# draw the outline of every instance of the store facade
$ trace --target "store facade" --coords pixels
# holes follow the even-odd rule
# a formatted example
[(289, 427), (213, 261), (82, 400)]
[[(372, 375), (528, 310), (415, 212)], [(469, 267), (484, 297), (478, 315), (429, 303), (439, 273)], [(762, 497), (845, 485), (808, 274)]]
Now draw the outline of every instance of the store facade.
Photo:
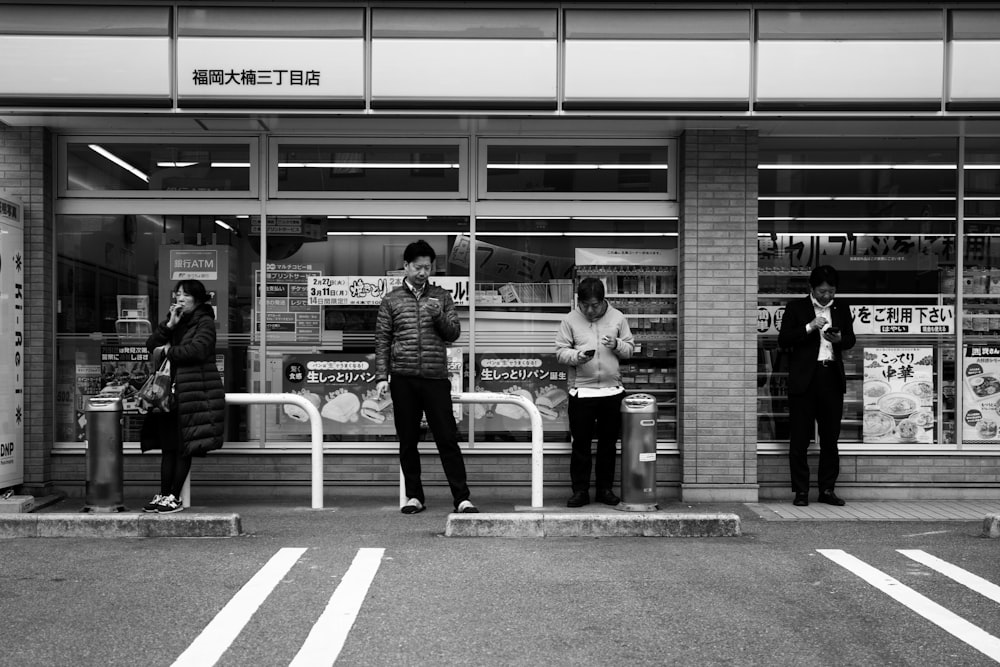
[[(138, 452), (137, 433), (143, 417), (131, 394), (151, 370), (143, 343), (180, 278), (199, 278), (214, 293), (219, 339), (218, 364), (229, 392), (294, 392), (307, 397), (322, 413), (326, 486), (395, 486), (398, 472), (391, 408), (372, 400), (373, 317), (381, 294), (398, 282), (404, 245), (422, 237), (438, 250), (435, 281), (453, 291), (464, 329), (452, 352), (456, 390), (519, 393), (543, 408), (546, 495), (550, 500), (569, 485), (564, 369), (555, 362), (553, 337), (581, 276), (602, 277), (613, 303), (628, 314), (639, 347), (622, 372), (627, 389), (657, 397), (657, 475), (661, 495), (692, 501), (789, 497), (783, 356), (775, 343), (783, 304), (803, 293), (810, 268), (828, 262), (843, 272), (842, 296), (854, 306), (859, 343), (850, 355), (840, 484), (844, 497), (979, 497), (1000, 495), (1000, 304), (1000, 248), (992, 248), (1000, 191), (1000, 88), (983, 65), (1000, 53), (1000, 4), (991, 9), (936, 6), (814, 9), (745, 2), (695, 9), (670, 3), (510, 3), (483, 9), (426, 4), (304, 2), (291, 6), (84, 3), (43, 6), (0, 2), (0, 55), (17, 53), (24, 66), (0, 75), (0, 189), (23, 204), (25, 293), (23, 489), (81, 494), (85, 478), (84, 401), (100, 391), (123, 394), (126, 486), (153, 490), (159, 461)], [(200, 494), (303, 494), (310, 481), (310, 430), (295, 407), (230, 407), (224, 449), (196, 465), (192, 484)], [(514, 407), (500, 404), (455, 407), (473, 486), (529, 486), (529, 421)], [(427, 481), (444, 484), (437, 466), (428, 464)]]

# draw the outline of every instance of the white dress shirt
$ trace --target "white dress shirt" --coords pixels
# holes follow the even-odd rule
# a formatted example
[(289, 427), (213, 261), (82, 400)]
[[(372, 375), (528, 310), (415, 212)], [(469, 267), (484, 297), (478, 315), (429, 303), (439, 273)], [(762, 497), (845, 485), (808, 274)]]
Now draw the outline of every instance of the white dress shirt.
[[(810, 297), (814, 308), (815, 316), (827, 319), (827, 324), (822, 328), (821, 332), (826, 330), (832, 326), (832, 309), (833, 299), (825, 306), (821, 305), (815, 298)], [(821, 335), (820, 338), (820, 345), (817, 360), (822, 361), (833, 360), (834, 356), (832, 343)]]

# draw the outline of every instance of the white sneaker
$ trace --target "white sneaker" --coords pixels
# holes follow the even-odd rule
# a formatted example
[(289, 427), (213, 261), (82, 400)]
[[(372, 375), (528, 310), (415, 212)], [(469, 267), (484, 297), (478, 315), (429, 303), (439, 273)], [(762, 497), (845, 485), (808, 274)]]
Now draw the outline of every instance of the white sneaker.
[(402, 506), (401, 511), (404, 514), (415, 514), (423, 511), (426, 507), (422, 502), (415, 498), (409, 498), (406, 503)]
[(479, 513), (479, 510), (468, 500), (462, 500), (459, 504), (455, 510), (459, 513)]
[(181, 501), (171, 494), (162, 498), (162, 499), (158, 506), (157, 513), (172, 513), (184, 510), (184, 508)]
[(149, 503), (148, 503), (143, 507), (143, 511), (149, 513), (154, 513), (158, 511), (160, 503), (161, 503), (165, 497), (159, 494), (156, 494)]

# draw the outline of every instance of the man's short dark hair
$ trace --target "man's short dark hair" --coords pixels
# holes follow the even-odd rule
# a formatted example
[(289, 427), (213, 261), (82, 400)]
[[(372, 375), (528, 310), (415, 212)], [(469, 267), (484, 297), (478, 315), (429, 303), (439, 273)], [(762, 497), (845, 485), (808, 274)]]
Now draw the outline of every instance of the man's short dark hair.
[(579, 302), (585, 302), (594, 299), (601, 301), (605, 300), (605, 288), (600, 279), (589, 277), (581, 280), (577, 289), (577, 297)]
[(404, 251), (403, 257), (404, 263), (411, 263), (419, 257), (429, 257), (432, 262), (436, 260), (436, 254), (433, 248), (425, 241), (421, 239), (408, 244)]
[(817, 287), (825, 282), (834, 288), (838, 287), (839, 279), (836, 269), (828, 265), (821, 265), (814, 268), (811, 273), (809, 279), (809, 285), (813, 288)]

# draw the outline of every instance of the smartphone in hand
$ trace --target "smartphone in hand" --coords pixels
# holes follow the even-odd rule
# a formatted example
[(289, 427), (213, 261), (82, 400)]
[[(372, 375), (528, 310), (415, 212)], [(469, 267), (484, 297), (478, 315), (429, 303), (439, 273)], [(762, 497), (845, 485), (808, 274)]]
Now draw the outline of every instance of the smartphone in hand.
[(831, 327), (827, 329), (827, 333), (831, 335), (839, 335), (840, 333), (840, 328), (838, 327)]
[(583, 352), (584, 355), (591, 358), (595, 356), (596, 352), (596, 349), (588, 349)]

